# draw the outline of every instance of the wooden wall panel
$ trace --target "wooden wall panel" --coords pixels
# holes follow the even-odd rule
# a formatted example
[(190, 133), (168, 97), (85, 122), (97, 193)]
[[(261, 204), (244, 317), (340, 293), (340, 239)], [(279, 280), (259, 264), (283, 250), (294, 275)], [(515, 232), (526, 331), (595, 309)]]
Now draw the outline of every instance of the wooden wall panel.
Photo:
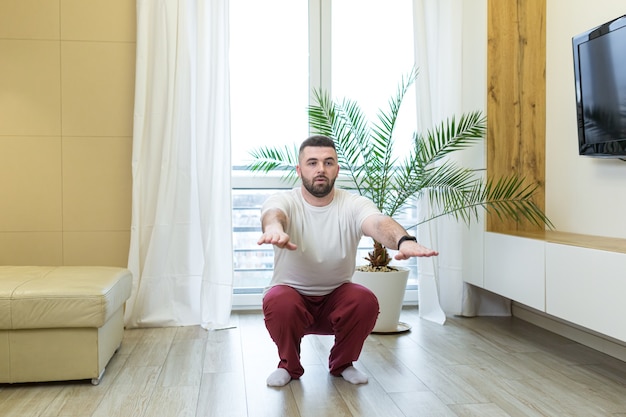
[[(488, 0), (488, 70), (487, 135), (487, 173), (489, 177), (517, 174), (525, 177), (527, 181), (539, 184), (535, 201), (541, 208), (545, 209), (545, 126), (546, 0)], [(518, 224), (512, 221), (501, 221), (494, 214), (487, 217), (487, 230), (497, 232), (535, 231), (537, 227), (527, 223)]]

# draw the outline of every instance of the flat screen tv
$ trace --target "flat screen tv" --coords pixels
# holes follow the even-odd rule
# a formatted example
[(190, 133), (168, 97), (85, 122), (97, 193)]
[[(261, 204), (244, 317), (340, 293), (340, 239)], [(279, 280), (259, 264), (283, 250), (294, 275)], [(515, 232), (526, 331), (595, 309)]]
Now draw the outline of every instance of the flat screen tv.
[(618, 18), (582, 33), (572, 38), (573, 48), (578, 133), (579, 155), (610, 158), (626, 158), (626, 15)]

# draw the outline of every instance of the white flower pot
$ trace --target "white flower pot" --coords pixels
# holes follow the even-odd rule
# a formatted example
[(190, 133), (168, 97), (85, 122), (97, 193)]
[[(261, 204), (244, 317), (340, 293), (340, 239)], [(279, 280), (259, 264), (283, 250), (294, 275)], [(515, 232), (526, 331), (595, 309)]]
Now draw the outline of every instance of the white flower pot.
[(409, 330), (411, 328), (404, 323), (399, 322), (400, 315), (409, 274), (409, 269), (396, 267), (398, 271), (382, 272), (373, 272), (355, 271), (352, 281), (369, 289), (375, 294), (379, 301), (380, 313), (372, 333), (397, 333)]

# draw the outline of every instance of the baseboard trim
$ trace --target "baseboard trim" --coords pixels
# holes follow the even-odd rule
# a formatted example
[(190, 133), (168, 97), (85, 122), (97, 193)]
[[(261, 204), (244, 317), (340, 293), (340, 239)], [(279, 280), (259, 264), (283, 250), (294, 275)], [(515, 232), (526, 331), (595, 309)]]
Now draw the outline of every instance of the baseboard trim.
[(540, 311), (516, 302), (512, 302), (512, 315), (518, 318), (562, 336), (598, 351), (618, 359), (626, 362), (626, 343), (621, 341), (593, 331), (547, 314)]

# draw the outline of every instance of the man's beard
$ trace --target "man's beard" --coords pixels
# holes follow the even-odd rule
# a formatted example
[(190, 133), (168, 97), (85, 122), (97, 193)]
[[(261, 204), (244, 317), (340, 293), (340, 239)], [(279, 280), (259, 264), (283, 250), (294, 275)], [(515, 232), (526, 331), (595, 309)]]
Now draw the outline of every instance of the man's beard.
[[(329, 179), (328, 183), (318, 184), (314, 184), (315, 177), (312, 182), (302, 177), (302, 183), (304, 187), (309, 193), (318, 198), (326, 197), (332, 190), (334, 186), (335, 179)], [(329, 178), (323, 177), (327, 180)]]

